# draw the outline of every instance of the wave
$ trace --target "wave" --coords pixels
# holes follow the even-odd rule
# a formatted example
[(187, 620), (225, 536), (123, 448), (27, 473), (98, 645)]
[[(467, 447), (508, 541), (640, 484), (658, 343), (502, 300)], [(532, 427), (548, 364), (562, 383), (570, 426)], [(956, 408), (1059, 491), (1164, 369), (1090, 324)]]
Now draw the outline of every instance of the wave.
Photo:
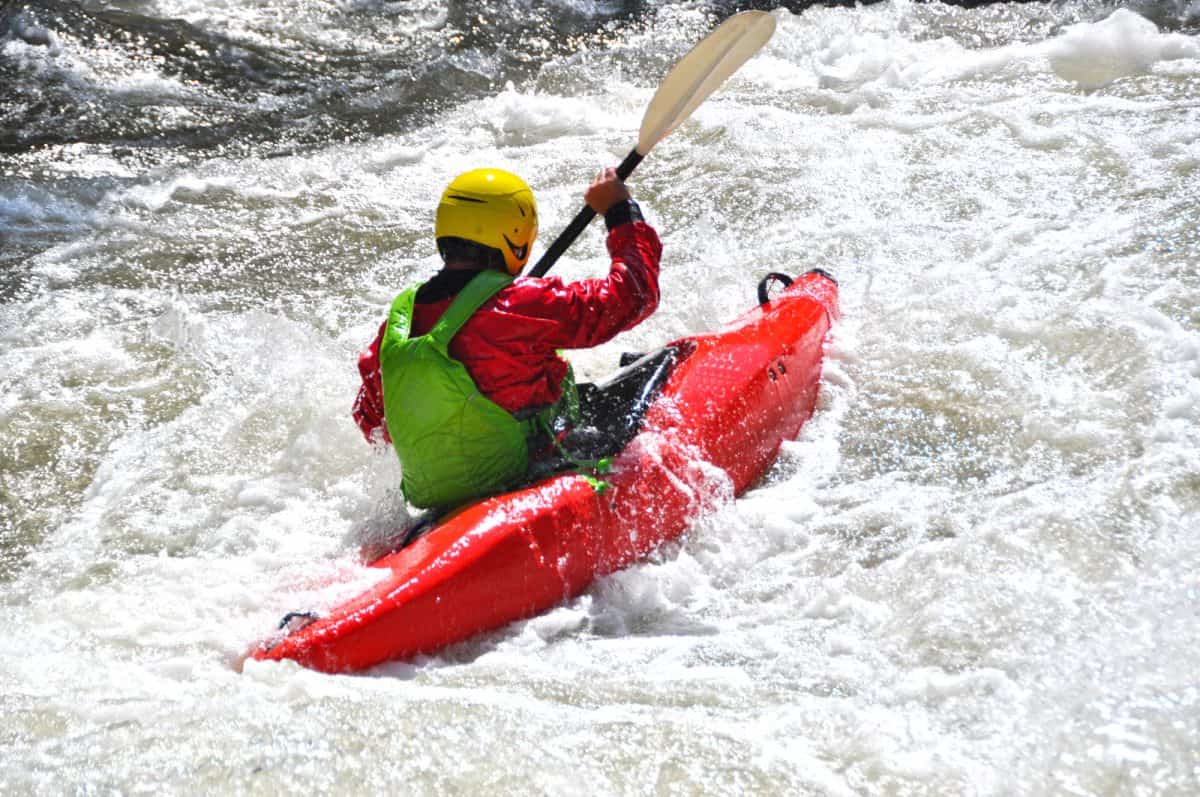
[[(118, 147), (118, 154), (153, 157), (165, 149), (204, 150), (227, 147), (275, 155), (326, 141), (356, 140), (414, 129), (444, 107), (492, 94), (509, 82), (526, 83), (549, 61), (579, 51), (605, 47), (659, 11), (646, 3), (586, 0), (476, 2), (356, 0), (273, 0), (256, 4), (201, 4), (180, 0), (126, 4), (137, 10), (61, 0), (12, 0), (0, 4), (0, 109), (0, 157), (60, 144), (100, 144)], [(1166, 30), (1190, 30), (1200, 25), (1200, 0), (1159, 0), (1132, 4), (1133, 9)], [(1048, 10), (1046, 17), (1064, 25), (1103, 18), (1117, 5), (1085, 5), (1070, 18)], [(714, 21), (747, 6), (721, 0), (702, 6)], [(749, 5), (802, 11), (815, 3), (759, 3)], [(970, 0), (953, 5), (981, 5)]]
[(466, 4), (366, 2), (271, 4), (241, 8), (164, 8), (176, 17), (50, 0), (28, 0), (0, 5), (0, 108), (0, 153), (17, 153), (63, 143), (109, 143), (141, 148), (181, 147), (207, 149), (233, 143), (287, 146), (404, 131), (450, 101), (457, 104), (529, 77), (548, 59), (578, 48), (602, 26), (636, 18), (641, 5), (592, 3), (577, 6), (513, 3)]

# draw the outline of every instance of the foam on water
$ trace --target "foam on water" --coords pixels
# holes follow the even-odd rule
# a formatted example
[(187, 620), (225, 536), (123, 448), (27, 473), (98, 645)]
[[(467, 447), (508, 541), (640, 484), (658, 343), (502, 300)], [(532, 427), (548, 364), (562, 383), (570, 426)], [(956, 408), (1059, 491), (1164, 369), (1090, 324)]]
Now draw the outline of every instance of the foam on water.
[(1099, 88), (1117, 79), (1146, 73), (1163, 61), (1200, 58), (1200, 41), (1179, 34), (1161, 35), (1152, 22), (1131, 11), (1119, 9), (1106, 19), (1097, 23), (1072, 26), (1060, 37), (1043, 48), (1056, 74), (1085, 88)]
[[(692, 475), (715, 506), (683, 539), (554, 610), (416, 662), (387, 664), (362, 677), (321, 676), (288, 663), (233, 665), (285, 612), (324, 607), (373, 583), (358, 554), (401, 517), (394, 457), (365, 445), (347, 416), (356, 386), (355, 357), (398, 287), (433, 272), (432, 199), (458, 170), (486, 162), (520, 171), (536, 188), (547, 237), (577, 209), (587, 177), (628, 150), (665, 53), (678, 55), (704, 26), (699, 11), (667, 7), (611, 47), (552, 59), (531, 82), (446, 110), (427, 128), (280, 157), (226, 155), (129, 179), (115, 162), (80, 154), (70, 167), (110, 176), (101, 193), (64, 198), (38, 186), (0, 200), (3, 229), (72, 235), (28, 262), (25, 295), (0, 307), (0, 426), (5, 545), (0, 653), (6, 756), (0, 791), (56, 793), (65, 789), (380, 792), (400, 784), (419, 793), (1132, 793), (1187, 794), (1199, 788), (1200, 694), (1194, 683), (1200, 397), (1200, 242), (1195, 229), (1199, 60), (1194, 41), (1125, 11), (1091, 21), (1079, 7), (1027, 4), (971, 10), (897, 3), (777, 15), (781, 28), (765, 53), (656, 149), (632, 183), (666, 244), (662, 309), (644, 326), (575, 360), (584, 374), (604, 374), (619, 353), (708, 328), (748, 307), (760, 273), (820, 266), (840, 277), (844, 317), (830, 342), (818, 412), (764, 480), (737, 502), (700, 462)], [(604, 271), (603, 236), (591, 229), (554, 272), (571, 279)], [(179, 6), (171, 13), (239, 16), (233, 5)], [(271, 32), (270, 5), (257, 5), (255, 24)]]

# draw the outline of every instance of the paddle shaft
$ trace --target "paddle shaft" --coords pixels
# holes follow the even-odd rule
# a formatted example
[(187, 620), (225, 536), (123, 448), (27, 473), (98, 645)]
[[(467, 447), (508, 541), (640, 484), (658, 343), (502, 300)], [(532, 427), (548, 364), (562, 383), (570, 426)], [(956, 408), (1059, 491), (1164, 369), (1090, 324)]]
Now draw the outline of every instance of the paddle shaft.
[[(637, 144), (617, 168), (617, 176), (624, 181), (656, 144), (684, 120), (729, 77), (769, 40), (775, 28), (774, 18), (766, 12), (753, 10), (740, 12), (729, 18), (699, 43), (675, 65), (661, 83), (643, 117)], [(543, 277), (563, 253), (584, 230), (597, 213), (586, 205), (551, 245), (527, 275), (537, 277)]]
[[(563, 254), (590, 223), (597, 214), (590, 206), (585, 205), (563, 232), (553, 242), (527, 275), (534, 277), (543, 277), (559, 258)], [(634, 148), (625, 158), (617, 168), (617, 176), (624, 182), (645, 157)]]

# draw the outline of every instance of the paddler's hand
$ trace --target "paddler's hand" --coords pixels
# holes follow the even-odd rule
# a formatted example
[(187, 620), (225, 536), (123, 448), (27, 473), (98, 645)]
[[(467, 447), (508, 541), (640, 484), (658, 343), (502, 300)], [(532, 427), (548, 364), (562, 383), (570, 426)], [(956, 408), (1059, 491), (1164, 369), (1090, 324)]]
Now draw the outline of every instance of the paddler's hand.
[(622, 180), (617, 176), (615, 168), (609, 167), (601, 170), (585, 193), (585, 201), (598, 215), (603, 216), (613, 205), (630, 199), (631, 195)]

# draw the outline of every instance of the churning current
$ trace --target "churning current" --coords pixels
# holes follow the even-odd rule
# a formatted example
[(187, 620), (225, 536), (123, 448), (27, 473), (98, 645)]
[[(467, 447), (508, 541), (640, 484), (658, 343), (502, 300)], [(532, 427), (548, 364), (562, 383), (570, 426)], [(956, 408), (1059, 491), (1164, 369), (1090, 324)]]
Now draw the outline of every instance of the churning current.
[[(0, 730), (0, 792), (460, 794), (1193, 794), (1200, 791), (1200, 693), (1194, 673), (1200, 632), (1200, 10), (1194, 2), (996, 4), (973, 8), (896, 1), (855, 8), (774, 9), (779, 29), (766, 48), (652, 153), (629, 184), (665, 243), (660, 311), (614, 343), (572, 357), (584, 377), (602, 377), (620, 355), (710, 328), (748, 308), (763, 273), (824, 268), (841, 281), (843, 318), (830, 335), (818, 412), (760, 485), (693, 526), (683, 539), (555, 609), (421, 660), (333, 678), (286, 664), (235, 664), (287, 611), (331, 604), (373, 582), (358, 552), (405, 517), (394, 455), (366, 446), (348, 415), (357, 382), (355, 360), (396, 291), (436, 269), (431, 214), (442, 187), (460, 170), (490, 163), (523, 175), (540, 199), (544, 244), (574, 215), (589, 177), (632, 147), (642, 112), (667, 68), (734, 7), (693, 3), (342, 1), (0, 2)], [(567, 279), (602, 274), (608, 264), (597, 224), (555, 269)]]

